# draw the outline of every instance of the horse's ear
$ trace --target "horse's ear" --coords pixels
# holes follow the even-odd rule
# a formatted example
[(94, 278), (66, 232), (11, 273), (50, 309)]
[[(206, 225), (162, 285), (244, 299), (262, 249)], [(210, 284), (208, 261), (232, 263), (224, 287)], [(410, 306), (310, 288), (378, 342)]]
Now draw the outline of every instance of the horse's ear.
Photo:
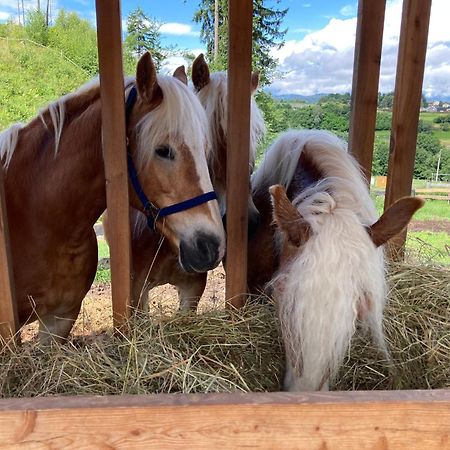
[(280, 185), (275, 185), (268, 188), (272, 198), (274, 220), (279, 228), (287, 237), (290, 243), (296, 247), (300, 247), (309, 237), (311, 231), (310, 226), (303, 218), (287, 197), (285, 188)]
[(208, 65), (205, 60), (203, 54), (199, 54), (196, 58), (193, 63), (192, 70), (192, 80), (196, 91), (198, 92), (210, 82), (210, 74)]
[(255, 92), (258, 87), (259, 83), (259, 72), (253, 72), (251, 76), (251, 86), (252, 94)]
[(176, 78), (186, 85), (188, 85), (188, 81), (184, 65), (180, 66), (174, 71), (173, 76), (174, 77)]
[(139, 60), (137, 65), (136, 74), (136, 83), (138, 92), (140, 97), (144, 100), (149, 103), (151, 102), (155, 94), (157, 87), (158, 87), (155, 67), (149, 52), (146, 52)]
[(400, 199), (388, 208), (380, 218), (380, 219), (371, 226), (367, 228), (367, 230), (375, 246), (378, 247), (386, 243), (390, 239), (399, 233), (404, 228), (408, 225), (414, 213), (424, 205), (424, 201), (422, 199), (414, 197), (405, 197)]

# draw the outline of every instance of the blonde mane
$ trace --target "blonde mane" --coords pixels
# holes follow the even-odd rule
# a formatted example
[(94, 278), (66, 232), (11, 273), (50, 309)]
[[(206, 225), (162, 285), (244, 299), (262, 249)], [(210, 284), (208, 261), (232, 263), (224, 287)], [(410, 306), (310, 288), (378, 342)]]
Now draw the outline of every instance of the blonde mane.
[(0, 133), (0, 162), (5, 170), (7, 170), (9, 165), (18, 141), (19, 135), (20, 130), (24, 127), (24, 123), (17, 123)]
[[(271, 185), (280, 184), (287, 188), (291, 182), (297, 167), (300, 156), (302, 152), (308, 155), (318, 169), (324, 174), (324, 178), (332, 179), (333, 197), (339, 197), (342, 203), (345, 199), (345, 207), (358, 211), (358, 215), (364, 224), (373, 223), (377, 217), (376, 209), (370, 198), (360, 167), (354, 158), (348, 154), (346, 142), (327, 131), (317, 130), (290, 130), (277, 139), (267, 151), (263, 161), (252, 177), (252, 188), (254, 193), (266, 192)], [(315, 192), (324, 191), (323, 180), (317, 185), (312, 187), (300, 194), (299, 199), (293, 201), (298, 203)]]
[[(227, 117), (228, 115), (227, 102), (228, 97), (227, 92), (227, 74), (224, 72), (216, 72), (211, 74), (209, 83), (200, 90), (197, 95), (206, 112), (206, 114), (209, 119), (210, 132), (214, 143), (227, 137)], [(257, 146), (260, 141), (265, 134), (266, 129), (263, 117), (252, 95), (251, 100), (250, 135), (250, 164), (252, 168), (255, 162)], [(223, 131), (223, 136), (219, 135), (221, 130)], [(217, 152), (217, 149), (212, 150)]]
[[(196, 97), (189, 88), (174, 77), (158, 75), (157, 80), (163, 94), (163, 100), (160, 105), (142, 118), (137, 126), (138, 144), (136, 164), (138, 170), (142, 170), (151, 160), (155, 148), (162, 144), (179, 144), (183, 142), (190, 148), (194, 155), (199, 152), (204, 152), (208, 155), (211, 150), (208, 127), (208, 121), (204, 109)], [(97, 95), (100, 88), (98, 79), (94, 79), (82, 86), (77, 90), (62, 97), (39, 112), (39, 116), (44, 126), (48, 128), (44, 115), (48, 110), (55, 138), (55, 155), (57, 154), (66, 119), (66, 103), (76, 96), (85, 94), (91, 90)], [(17, 143), (20, 130), (27, 125), (15, 124), (0, 134), (0, 156), (5, 168), (9, 165)], [(124, 85), (127, 96), (135, 78), (125, 78)]]
[[(335, 136), (323, 131), (290, 131), (273, 144), (252, 180), (254, 190), (260, 191), (273, 184), (289, 185), (294, 175), (301, 152), (305, 153), (323, 175), (323, 179), (298, 194), (292, 202), (302, 217), (311, 227), (311, 235), (289, 263), (284, 265), (270, 283), (278, 300), (280, 321), (289, 362), (286, 381), (288, 388), (292, 390), (313, 390), (321, 388), (323, 381), (334, 377), (349, 345), (359, 313), (364, 312), (362, 318), (383, 353), (387, 354), (382, 327), (382, 316), (386, 295), (384, 256), (382, 248), (375, 247), (364, 227), (376, 222), (377, 214), (358, 164), (347, 152), (345, 143)], [(276, 241), (282, 242), (281, 232), (277, 230)]]

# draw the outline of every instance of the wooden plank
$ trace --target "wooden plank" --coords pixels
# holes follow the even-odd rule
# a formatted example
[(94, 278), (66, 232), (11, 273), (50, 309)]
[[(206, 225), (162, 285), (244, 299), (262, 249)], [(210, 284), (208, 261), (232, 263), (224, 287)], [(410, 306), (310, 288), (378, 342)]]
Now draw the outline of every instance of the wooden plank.
[(130, 239), (128, 181), (126, 154), (125, 103), (122, 61), (121, 28), (120, 0), (96, 0), (98, 45), (102, 106), (102, 121), (103, 151), (105, 166), (109, 228), (110, 238), (109, 237), (112, 286), (113, 318), (114, 326), (120, 328), (129, 316), (130, 310), (131, 287), (130, 270)]
[(3, 446), (21, 445), (25, 448), (138, 448), (240, 448), (244, 447), (263, 448), (386, 449), (442, 449), (450, 446), (450, 391), (446, 390), (424, 391), (293, 393), (168, 395), (140, 396), (60, 398), (0, 400), (0, 441)]
[(247, 289), (247, 241), (249, 166), (250, 127), (251, 68), (252, 42), (252, 19), (253, 9), (251, 0), (230, 0), (229, 5), (228, 89), (228, 143), (227, 166), (227, 239), (226, 278), (226, 300), (235, 307), (241, 307), (245, 301), (245, 293)]
[[(404, 0), (402, 18), (395, 88), (388, 168), (388, 177), (385, 200), (385, 210), (399, 198), (409, 195), (411, 191), (416, 150), (417, 135), (427, 43), (431, 5), (431, 0)], [(402, 257), (406, 235), (406, 231), (393, 239), (390, 245), (392, 255)]]
[(13, 274), (9, 241), (9, 234), (6, 211), (6, 205), (2, 169), (0, 165), (0, 337), (6, 341), (10, 340), (15, 334), (18, 329), (18, 321)]
[(386, 0), (359, 0), (354, 60), (351, 105), (351, 113), (349, 135), (349, 151), (355, 156), (362, 168), (369, 184), (371, 177), (375, 131), (381, 54)]

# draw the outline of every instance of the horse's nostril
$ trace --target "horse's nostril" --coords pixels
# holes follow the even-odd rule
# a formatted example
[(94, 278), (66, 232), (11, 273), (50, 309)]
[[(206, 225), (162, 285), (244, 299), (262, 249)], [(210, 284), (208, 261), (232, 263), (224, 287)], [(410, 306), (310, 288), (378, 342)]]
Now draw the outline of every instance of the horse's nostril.
[(184, 270), (188, 272), (204, 272), (214, 268), (219, 264), (220, 243), (220, 239), (215, 235), (199, 232), (190, 241), (182, 241), (180, 244), (180, 262)]

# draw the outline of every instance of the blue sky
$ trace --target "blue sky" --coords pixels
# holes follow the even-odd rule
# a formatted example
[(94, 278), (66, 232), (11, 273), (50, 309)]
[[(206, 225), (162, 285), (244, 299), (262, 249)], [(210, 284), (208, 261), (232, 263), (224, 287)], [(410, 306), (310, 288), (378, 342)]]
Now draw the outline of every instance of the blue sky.
[[(300, 39), (308, 32), (318, 30), (324, 27), (332, 17), (346, 17), (356, 15), (356, 2), (350, 4), (348, 0), (281, 0), (277, 7), (281, 9), (289, 8), (283, 25), (288, 29), (287, 39)], [(199, 2), (195, 0), (122, 0), (122, 14), (125, 18), (130, 12), (139, 6), (149, 15), (164, 23), (189, 25), (191, 34), (178, 35), (163, 33), (164, 42), (171, 44), (176, 44), (184, 48), (198, 49), (202, 47), (198, 34), (200, 27), (192, 21), (193, 16)], [(91, 0), (57, 0), (58, 7), (76, 11), (81, 15), (91, 20), (95, 14), (95, 2)], [(269, 0), (268, 5), (276, 5), (275, 0)], [(15, 4), (15, 0), (5, 0), (10, 4)], [(0, 0), (0, 5), (5, 1)]]
[[(276, 93), (293, 93), (307, 95), (325, 92), (349, 92), (351, 88), (356, 24), (357, 0), (281, 0), (277, 7), (289, 9), (282, 27), (288, 28), (285, 45), (282, 49), (273, 51), (273, 56), (279, 60), (279, 75), (272, 84), (271, 90)], [(124, 20), (129, 12), (139, 6), (149, 15), (163, 22), (161, 29), (164, 44), (176, 45), (181, 49), (188, 49), (197, 54), (205, 50), (199, 36), (199, 26), (191, 21), (198, 4), (198, 0), (122, 0), (122, 14)], [(424, 84), (424, 91), (427, 96), (450, 96), (450, 27), (448, 23), (450, 16), (450, 0), (433, 0)], [(380, 82), (380, 90), (384, 92), (392, 91), (394, 87), (402, 4), (402, 0), (387, 0)], [(75, 11), (95, 24), (95, 0), (52, 0), (55, 15), (59, 7)], [(0, 0), (0, 22), (17, 13), (17, 0)], [(166, 62), (164, 70), (168, 72), (185, 61), (180, 57), (173, 57)], [(28, 7), (35, 6), (38, 0), (23, 0)], [(268, 0), (268, 5), (274, 5), (276, 0)]]

